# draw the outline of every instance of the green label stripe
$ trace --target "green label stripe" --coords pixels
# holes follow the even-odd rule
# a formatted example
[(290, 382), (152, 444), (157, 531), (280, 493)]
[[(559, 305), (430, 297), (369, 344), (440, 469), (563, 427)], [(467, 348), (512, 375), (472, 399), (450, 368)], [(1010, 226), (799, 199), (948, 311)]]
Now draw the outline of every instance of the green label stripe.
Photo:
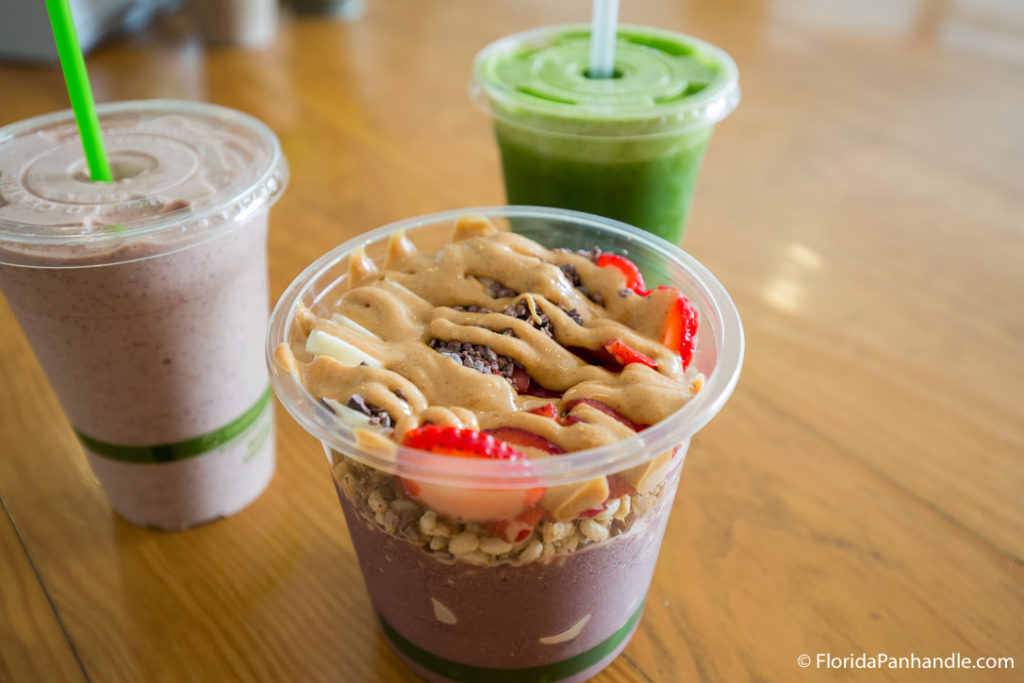
[(86, 448), (95, 453), (118, 461), (147, 464), (172, 462), (195, 456), (215, 449), (233, 440), (254, 424), (266, 410), (270, 402), (271, 391), (269, 386), (259, 399), (240, 416), (226, 425), (196, 437), (178, 442), (151, 446), (126, 446), (104, 442), (85, 435), (76, 429), (75, 433)]
[(644, 606), (643, 601), (639, 607), (621, 628), (604, 641), (592, 648), (566, 660), (539, 666), (509, 669), (480, 667), (462, 664), (436, 656), (414, 644), (397, 632), (382, 616), (378, 615), (385, 635), (398, 651), (426, 670), (454, 681), (469, 683), (552, 683), (575, 675), (596, 664), (609, 655), (625, 641), (639, 620)]

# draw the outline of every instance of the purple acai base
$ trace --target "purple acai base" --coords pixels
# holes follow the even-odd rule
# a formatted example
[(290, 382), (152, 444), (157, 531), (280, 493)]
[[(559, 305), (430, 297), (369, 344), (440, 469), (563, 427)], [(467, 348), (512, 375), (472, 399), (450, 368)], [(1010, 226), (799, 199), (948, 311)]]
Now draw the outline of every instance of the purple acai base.
[[(487, 680), (583, 682), (611, 663), (630, 640), (650, 584), (678, 482), (678, 470), (666, 482), (655, 504), (623, 534), (568, 554), (520, 565), (477, 566), (460, 561), (444, 564), (418, 545), (385, 532), (353, 506), (339, 486), (338, 494), (370, 597), (390, 646), (413, 670), (432, 683), (448, 683), (454, 680)], [(439, 672), (451, 665), (463, 673), (449, 678)], [(578, 664), (552, 669), (557, 663), (574, 658)]]

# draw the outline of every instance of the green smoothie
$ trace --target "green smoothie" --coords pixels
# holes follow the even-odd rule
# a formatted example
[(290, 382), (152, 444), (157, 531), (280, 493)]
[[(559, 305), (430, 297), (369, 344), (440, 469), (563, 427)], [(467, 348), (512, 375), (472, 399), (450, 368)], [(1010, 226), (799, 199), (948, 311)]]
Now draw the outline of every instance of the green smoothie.
[(577, 25), (548, 27), (509, 36), (483, 48), (474, 62), (474, 90), (478, 100), (492, 113), (502, 158), (508, 203), (551, 206), (581, 210), (613, 218), (641, 227), (677, 244), (681, 241), (699, 169), (714, 125), (732, 111), (740, 98), (735, 64), (725, 52), (705, 42), (680, 34), (646, 27), (620, 26), (617, 34), (614, 78), (598, 79), (588, 77), (590, 26)]

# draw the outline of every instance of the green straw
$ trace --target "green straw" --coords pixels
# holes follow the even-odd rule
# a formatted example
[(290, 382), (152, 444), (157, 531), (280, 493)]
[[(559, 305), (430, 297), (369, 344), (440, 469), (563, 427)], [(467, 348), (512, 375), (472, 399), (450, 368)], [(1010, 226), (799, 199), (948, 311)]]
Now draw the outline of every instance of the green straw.
[(113, 181), (102, 140), (98, 119), (83, 56), (69, 5), (68, 0), (45, 0), (71, 104), (80, 133), (84, 152), (90, 171), (90, 176), (93, 181)]

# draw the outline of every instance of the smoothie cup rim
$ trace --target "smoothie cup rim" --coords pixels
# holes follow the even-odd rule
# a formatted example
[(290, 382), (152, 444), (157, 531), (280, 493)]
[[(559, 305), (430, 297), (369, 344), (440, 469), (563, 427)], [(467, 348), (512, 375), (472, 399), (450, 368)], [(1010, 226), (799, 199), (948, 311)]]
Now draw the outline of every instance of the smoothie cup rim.
[[(649, 133), (621, 134), (598, 132), (576, 132), (559, 128), (557, 124), (567, 125), (571, 119), (580, 117), (578, 105), (522, 98), (506, 87), (488, 81), (482, 77), (483, 64), (489, 57), (533, 39), (559, 32), (588, 31), (591, 24), (570, 23), (539, 27), (503, 36), (481, 48), (473, 60), (472, 75), (468, 87), (470, 98), (480, 109), (502, 123), (537, 132), (568, 138), (629, 140), (650, 139), (678, 135), (714, 125), (734, 111), (741, 99), (737, 64), (725, 50), (695, 36), (665, 29), (633, 24), (619, 24), (619, 29), (652, 33), (682, 40), (714, 56), (715, 60), (723, 69), (704, 90), (672, 104), (624, 111), (619, 113), (589, 112), (586, 120), (605, 125), (640, 125), (661, 120), (665, 129)], [(546, 125), (532, 121), (526, 124), (520, 119), (502, 112), (495, 102), (520, 109), (530, 115), (544, 117), (556, 125)], [(698, 116), (684, 116), (694, 113)]]
[[(264, 168), (254, 172), (247, 168), (225, 187), (200, 198), (189, 206), (164, 213), (118, 223), (118, 231), (101, 230), (84, 234), (72, 234), (55, 230), (61, 226), (0, 219), (0, 246), (28, 247), (40, 249), (31, 253), (40, 258), (68, 258), (73, 261), (75, 256), (42, 250), (89, 246), (114, 246), (129, 240), (180, 231), (187, 226), (202, 225), (220, 213), (231, 212), (223, 221), (241, 224), (246, 218), (270, 206), (279, 199), (289, 181), (289, 169), (277, 136), (269, 126), (250, 114), (226, 106), (193, 100), (156, 98), (102, 103), (96, 106), (102, 125), (104, 116), (136, 112), (187, 116), (196, 114), (230, 122), (243, 128), (264, 144), (267, 158)], [(148, 259), (174, 252), (222, 234), (222, 230), (204, 230), (192, 239), (174, 241), (166, 250), (136, 258), (117, 258), (84, 263), (44, 264), (11, 262), (0, 253), (0, 263), (24, 267), (56, 268), (101, 266)], [(8, 140), (59, 125), (74, 123), (74, 114), (69, 108), (36, 116), (0, 127), (0, 147)]]
[[(630, 468), (683, 444), (714, 417), (728, 399), (737, 383), (744, 353), (744, 337), (738, 311), (722, 284), (702, 265), (683, 250), (660, 237), (615, 220), (582, 212), (555, 208), (512, 205), (456, 209), (413, 217), (390, 223), (347, 240), (316, 259), (290, 283), (273, 308), (268, 326), (266, 351), (272, 386), (281, 404), (304, 429), (321, 440), (326, 450), (335, 450), (377, 470), (422, 481), (468, 488), (504, 489), (534, 487), (540, 480), (547, 486), (577, 482)], [(468, 214), (497, 218), (529, 218), (556, 219), (616, 234), (661, 252), (694, 279), (710, 304), (710, 310), (701, 310), (702, 317), (715, 316), (722, 336), (716, 337), (716, 365), (699, 393), (671, 416), (635, 435), (607, 445), (522, 463), (455, 458), (401, 446), (389, 441), (368, 447), (357, 444), (355, 430), (340, 421), (310, 394), (295, 375), (278, 366), (274, 359), (275, 349), (289, 339), (297, 306), (313, 281), (323, 273), (338, 266), (354, 249), (380, 240), (397, 231), (453, 221)]]

